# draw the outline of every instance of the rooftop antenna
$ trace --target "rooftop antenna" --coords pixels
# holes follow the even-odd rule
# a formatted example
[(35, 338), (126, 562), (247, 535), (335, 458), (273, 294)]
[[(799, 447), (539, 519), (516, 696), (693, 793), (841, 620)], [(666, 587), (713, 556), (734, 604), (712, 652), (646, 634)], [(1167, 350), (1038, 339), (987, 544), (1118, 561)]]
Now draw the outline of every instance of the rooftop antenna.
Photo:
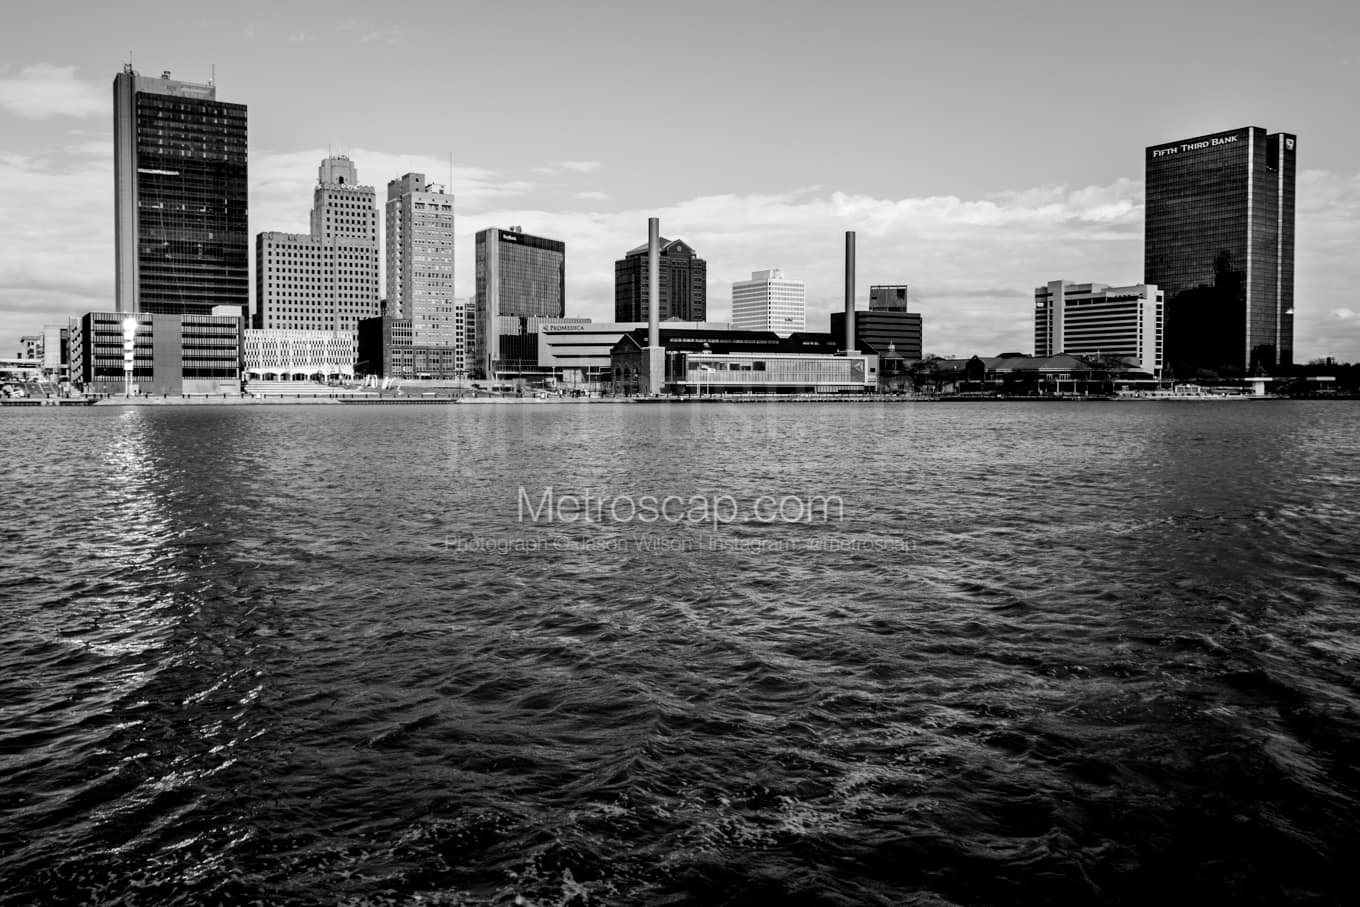
[(209, 84), (215, 86), (215, 63), (211, 64), (210, 63), (211, 69), (210, 81)]
[(452, 185), (453, 162), (453, 156), (451, 150), (449, 153), (449, 179), (448, 186), (451, 192), (453, 184)]

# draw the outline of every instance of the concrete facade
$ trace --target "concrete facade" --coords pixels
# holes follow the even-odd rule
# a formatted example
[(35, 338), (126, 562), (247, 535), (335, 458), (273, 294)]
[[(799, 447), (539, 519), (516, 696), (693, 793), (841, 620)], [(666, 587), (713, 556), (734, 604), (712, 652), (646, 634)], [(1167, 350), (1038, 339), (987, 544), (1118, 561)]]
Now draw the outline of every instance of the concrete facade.
[(252, 326), (257, 329), (341, 332), (356, 330), (360, 319), (379, 316), (378, 246), (378, 215), (373, 187), (358, 185), (357, 170), (348, 158), (339, 156), (325, 159), (320, 165), (311, 214), (310, 235), (266, 232), (257, 235), (256, 310)]

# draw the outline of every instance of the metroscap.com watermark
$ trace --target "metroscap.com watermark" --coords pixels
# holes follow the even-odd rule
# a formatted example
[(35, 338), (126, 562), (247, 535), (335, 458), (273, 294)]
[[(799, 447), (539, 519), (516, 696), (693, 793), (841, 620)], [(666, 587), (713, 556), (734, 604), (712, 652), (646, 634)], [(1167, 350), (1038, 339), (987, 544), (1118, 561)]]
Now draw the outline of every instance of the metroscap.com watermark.
[(765, 495), (743, 502), (728, 494), (709, 495), (600, 495), (589, 492), (558, 494), (551, 485), (538, 492), (538, 499), (521, 485), (518, 490), (518, 522), (563, 523), (593, 522), (708, 525), (714, 527), (737, 522), (778, 523), (824, 523), (844, 521), (845, 502), (837, 495)]

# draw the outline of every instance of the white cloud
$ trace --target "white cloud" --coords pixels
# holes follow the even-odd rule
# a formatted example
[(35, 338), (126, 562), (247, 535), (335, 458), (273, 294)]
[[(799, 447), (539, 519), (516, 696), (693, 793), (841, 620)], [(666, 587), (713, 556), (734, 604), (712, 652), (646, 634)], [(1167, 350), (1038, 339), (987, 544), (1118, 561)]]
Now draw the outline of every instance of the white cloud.
[(75, 66), (55, 66), (43, 63), (21, 68), (17, 76), (0, 79), (0, 108), (23, 118), (40, 119), (58, 116), (95, 116), (108, 114), (109, 101), (106, 87), (75, 79)]
[[(710, 319), (730, 318), (730, 285), (760, 268), (779, 267), (807, 284), (810, 329), (826, 330), (829, 312), (842, 306), (844, 230), (856, 230), (860, 307), (873, 283), (909, 283), (912, 310), (923, 313), (927, 351), (963, 354), (1032, 349), (1032, 288), (1056, 278), (1133, 284), (1142, 281), (1142, 184), (1134, 179), (1087, 187), (1048, 186), (972, 199), (948, 196), (885, 199), (805, 187), (780, 194), (700, 196), (657, 210), (633, 206), (624, 211), (590, 210), (606, 194), (595, 189), (574, 194), (571, 210), (547, 210), (550, 197), (535, 180), (475, 167), (456, 167), (450, 177), (447, 158), (351, 150), (361, 181), (375, 187), (381, 205), (386, 182), (408, 172), (422, 172), (454, 194), (458, 218), (455, 291), (462, 297), (474, 292), (474, 233), (488, 227), (514, 225), (567, 243), (568, 314), (610, 320), (613, 315), (613, 266), (621, 254), (645, 241), (648, 216), (660, 216), (663, 235), (690, 241), (708, 262)], [(111, 141), (82, 132), (66, 148), (0, 158), (0, 351), (42, 323), (112, 305), (113, 265)], [(1353, 293), (1360, 276), (1360, 178), (1310, 170), (1299, 175), (1296, 278), (1296, 359), (1326, 355), (1360, 362), (1360, 309)], [(251, 156), (250, 231), (267, 231), (306, 232), (317, 170), (325, 149), (277, 152), (255, 148)]]
[(561, 161), (558, 166), (562, 169), (570, 172), (587, 173), (597, 171), (602, 166), (601, 162), (595, 161)]

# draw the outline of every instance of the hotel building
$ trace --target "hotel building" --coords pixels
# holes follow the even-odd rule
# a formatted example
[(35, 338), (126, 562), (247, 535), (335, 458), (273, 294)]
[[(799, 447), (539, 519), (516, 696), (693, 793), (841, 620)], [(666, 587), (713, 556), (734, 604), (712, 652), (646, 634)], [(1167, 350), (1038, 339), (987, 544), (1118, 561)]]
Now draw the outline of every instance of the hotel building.
[(263, 232), (257, 235), (256, 302), (254, 325), (256, 329), (354, 332), (360, 319), (379, 315), (378, 266), (378, 215), (373, 187), (358, 185), (356, 167), (346, 156), (334, 156), (321, 161), (308, 234)]
[(499, 369), (501, 335), (522, 336), (526, 318), (556, 319), (565, 316), (565, 246), (564, 242), (526, 234), (518, 226), (507, 230), (492, 228), (477, 232), (475, 242), (475, 369), (481, 377), (494, 378)]
[(1164, 293), (1155, 285), (1115, 287), (1099, 283), (1075, 283), (1059, 280), (1035, 289), (1035, 356), (1041, 358), (1066, 354), (1074, 356), (1114, 356), (1135, 360), (1139, 369), (1159, 376), (1163, 363), (1163, 343)]
[(770, 331), (782, 337), (806, 330), (806, 291), (803, 281), (786, 278), (780, 268), (752, 272), (751, 279), (734, 283), (732, 289), (732, 322), (738, 330)]
[(1203, 368), (1229, 375), (1291, 364), (1293, 359), (1296, 136), (1251, 126), (1148, 147), (1146, 153), (1145, 259), (1143, 280), (1165, 292), (1165, 360), (1178, 376)]
[[(676, 319), (702, 323), (706, 318), (706, 263), (686, 242), (660, 237), (658, 263), (659, 320)], [(625, 257), (615, 262), (615, 322), (646, 322), (648, 318), (648, 247), (645, 243), (626, 253)]]
[(215, 85), (172, 80), (168, 71), (158, 78), (142, 77), (128, 65), (113, 79), (116, 288), (117, 312), (211, 315), (215, 307), (231, 306), (246, 318), (249, 302), (248, 252), (247, 107), (217, 100)]

